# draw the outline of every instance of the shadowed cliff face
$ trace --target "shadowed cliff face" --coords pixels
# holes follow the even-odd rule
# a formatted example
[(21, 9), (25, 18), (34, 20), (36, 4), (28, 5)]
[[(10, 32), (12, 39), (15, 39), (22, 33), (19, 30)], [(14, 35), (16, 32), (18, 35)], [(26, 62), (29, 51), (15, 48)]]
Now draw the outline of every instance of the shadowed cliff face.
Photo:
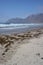
[(33, 15), (29, 16), (24, 19), (20, 18), (15, 18), (9, 19), (6, 23), (6, 24), (15, 23), (17, 24), (22, 23), (43, 23), (43, 13), (41, 14)]

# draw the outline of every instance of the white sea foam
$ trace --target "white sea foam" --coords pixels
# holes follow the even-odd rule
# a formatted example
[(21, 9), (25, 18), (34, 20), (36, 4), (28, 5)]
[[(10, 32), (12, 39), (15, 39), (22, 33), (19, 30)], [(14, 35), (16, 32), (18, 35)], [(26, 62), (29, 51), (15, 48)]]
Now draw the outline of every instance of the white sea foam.
[(7, 29), (5, 28), (9, 29), (18, 28), (23, 28), (33, 26), (43, 26), (43, 24), (33, 24), (35, 23), (27, 24), (14, 24), (10, 23), (12, 24), (0, 24), (0, 28), (2, 28)]

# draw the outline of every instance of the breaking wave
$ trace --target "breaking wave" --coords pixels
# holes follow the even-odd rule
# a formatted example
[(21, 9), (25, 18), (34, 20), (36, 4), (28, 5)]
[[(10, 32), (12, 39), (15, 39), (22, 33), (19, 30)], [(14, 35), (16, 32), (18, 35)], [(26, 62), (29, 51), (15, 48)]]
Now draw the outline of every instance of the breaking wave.
[(30, 23), (32, 24), (14, 24), (10, 23), (12, 24), (0, 24), (0, 28), (8, 29), (12, 29), (15, 28), (13, 29), (20, 28), (26, 28), (24, 27), (28, 28), (26, 27), (37, 26), (43, 26), (43, 24), (36, 24)]

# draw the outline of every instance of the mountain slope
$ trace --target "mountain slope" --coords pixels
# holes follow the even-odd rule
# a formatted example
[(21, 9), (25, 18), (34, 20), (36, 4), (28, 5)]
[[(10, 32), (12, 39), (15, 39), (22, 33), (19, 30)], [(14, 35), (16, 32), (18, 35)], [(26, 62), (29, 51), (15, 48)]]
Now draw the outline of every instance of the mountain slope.
[(43, 23), (43, 14), (36, 14), (38, 15), (34, 15), (28, 16), (28, 17), (24, 19), (20, 18), (15, 18), (9, 19), (6, 23), (6, 24), (15, 23)]
[(29, 22), (30, 21), (32, 23), (43, 23), (43, 14), (38, 14), (36, 15), (32, 15), (26, 18), (26, 21)]

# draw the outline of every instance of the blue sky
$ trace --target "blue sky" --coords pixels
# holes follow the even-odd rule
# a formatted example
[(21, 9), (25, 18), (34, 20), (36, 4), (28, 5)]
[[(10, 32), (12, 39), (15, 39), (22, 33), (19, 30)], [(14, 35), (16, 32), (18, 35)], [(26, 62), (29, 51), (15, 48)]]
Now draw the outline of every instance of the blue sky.
[(24, 18), (32, 14), (43, 13), (43, 0), (0, 0), (0, 22), (4, 22), (11, 18), (16, 18), (17, 17)]

